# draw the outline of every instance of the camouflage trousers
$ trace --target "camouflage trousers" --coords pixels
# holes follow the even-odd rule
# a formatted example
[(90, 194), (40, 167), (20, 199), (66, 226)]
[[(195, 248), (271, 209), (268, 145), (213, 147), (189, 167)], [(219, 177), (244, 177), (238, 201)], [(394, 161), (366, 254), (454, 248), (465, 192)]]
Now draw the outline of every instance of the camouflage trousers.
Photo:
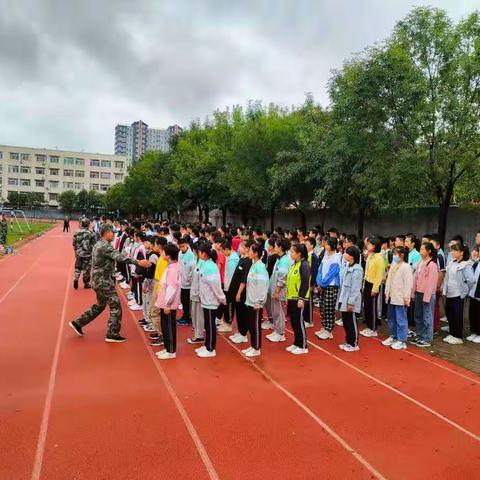
[(122, 310), (120, 300), (114, 287), (110, 289), (95, 289), (97, 298), (97, 302), (93, 305), (79, 317), (75, 321), (82, 327), (86, 326), (103, 312), (108, 304), (110, 312), (107, 329), (107, 334), (118, 334), (121, 328)]
[(81, 274), (83, 271), (83, 281), (85, 285), (90, 284), (91, 266), (92, 258), (90, 257), (84, 257), (76, 256), (75, 266), (74, 279), (79, 280)]

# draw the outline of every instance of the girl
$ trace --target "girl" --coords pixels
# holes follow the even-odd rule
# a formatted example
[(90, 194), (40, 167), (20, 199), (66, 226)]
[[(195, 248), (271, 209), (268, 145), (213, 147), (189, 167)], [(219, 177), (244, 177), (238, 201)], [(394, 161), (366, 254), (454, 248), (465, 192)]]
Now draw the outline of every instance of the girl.
[(438, 280), (437, 252), (431, 242), (421, 244), (420, 253), (422, 260), (418, 265), (415, 272), (412, 296), (414, 299), (414, 316), (416, 327), (416, 333), (410, 342), (420, 347), (430, 347), (433, 339), (433, 321), (436, 296), (436, 291)]
[(338, 347), (347, 352), (359, 351), (358, 342), (358, 328), (355, 314), (357, 314), (361, 311), (362, 297), (361, 291), (363, 278), (363, 269), (359, 264), (360, 256), (360, 252), (358, 248), (354, 246), (350, 246), (345, 251), (344, 258), (347, 263), (347, 267), (345, 270), (341, 289), (339, 295), (337, 308), (341, 313), (346, 336), (346, 342)]
[(204, 319), (202, 307), (200, 299), (200, 272), (204, 261), (198, 257), (198, 242), (193, 244), (192, 249), (196, 259), (196, 263), (194, 269), (192, 278), (190, 294), (193, 336), (186, 339), (187, 343), (191, 344), (204, 343)]
[(248, 357), (254, 357), (261, 355), (261, 324), (263, 307), (266, 301), (267, 297), (269, 281), (268, 273), (264, 263), (261, 260), (263, 252), (263, 246), (258, 243), (254, 243), (250, 248), (250, 257), (252, 264), (247, 277), (246, 290), (246, 314), (248, 322), (248, 328), (250, 332), (251, 347), (241, 351)]
[(385, 290), (385, 298), (387, 305), (387, 321), (390, 332), (390, 336), (381, 343), (385, 346), (389, 346), (395, 350), (407, 349), (408, 327), (407, 309), (410, 304), (411, 293), (413, 285), (413, 274), (411, 268), (407, 262), (408, 253), (405, 247), (401, 246), (394, 248), (393, 252), (392, 265), (389, 270), (386, 281)]
[(302, 316), (302, 311), (306, 302), (309, 297), (310, 269), (306, 259), (307, 253), (304, 245), (294, 244), (290, 250), (290, 257), (293, 262), (289, 270), (287, 278), (287, 309), (294, 332), (294, 343), (285, 349), (291, 353), (297, 355), (308, 353), (306, 330)]
[(368, 237), (366, 241), (367, 258), (366, 262), (364, 282), (363, 301), (365, 322), (367, 327), (359, 333), (366, 337), (377, 337), (377, 315), (376, 300), (379, 293), (380, 287), (385, 269), (385, 265), (384, 260), (381, 254), (381, 240), (376, 237)]
[(475, 246), (472, 252), (472, 259), (471, 257), (472, 268), (474, 272), (474, 283), (469, 292), (469, 311), (470, 335), (466, 339), (471, 342), (480, 344), (480, 275), (479, 260), (480, 246)]
[(319, 261), (318, 257), (315, 252), (316, 243), (316, 239), (313, 237), (307, 237), (304, 242), (307, 250), (307, 259), (310, 269), (311, 274), (310, 285), (310, 292), (309, 301), (307, 302), (303, 311), (303, 319), (305, 323), (306, 328), (311, 328), (314, 326), (313, 317), (313, 291), (316, 290), (316, 280), (318, 272), (319, 265)]
[(446, 298), (446, 313), (449, 326), (449, 335), (442, 340), (445, 342), (454, 345), (459, 344), (463, 344), (463, 324), (464, 302), (465, 298), (475, 283), (475, 277), (472, 266), (467, 262), (469, 258), (469, 251), (467, 246), (459, 243), (454, 243), (451, 247), (452, 260), (447, 266), (443, 290), (443, 293)]
[(164, 259), (167, 261), (168, 265), (163, 274), (160, 283), (160, 287), (156, 306), (160, 308), (161, 331), (162, 329), (165, 349), (156, 354), (159, 359), (163, 360), (176, 358), (176, 330), (177, 326), (176, 319), (176, 312), (180, 304), (180, 293), (181, 289), (180, 268), (178, 262), (179, 248), (175, 245), (170, 243), (164, 246)]
[(318, 338), (325, 340), (333, 338), (332, 332), (335, 325), (335, 311), (340, 283), (341, 254), (337, 253), (337, 239), (329, 236), (325, 242), (325, 255), (319, 267), (316, 282), (319, 289), (320, 309), (323, 328), (315, 333)]

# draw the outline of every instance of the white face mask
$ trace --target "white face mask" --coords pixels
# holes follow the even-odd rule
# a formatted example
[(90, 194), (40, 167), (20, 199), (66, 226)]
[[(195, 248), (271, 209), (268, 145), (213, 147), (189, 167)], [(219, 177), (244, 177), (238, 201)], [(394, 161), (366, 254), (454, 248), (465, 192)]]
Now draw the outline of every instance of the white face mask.
[(393, 264), (397, 264), (400, 263), (400, 259), (398, 255), (394, 255), (392, 260), (393, 262)]

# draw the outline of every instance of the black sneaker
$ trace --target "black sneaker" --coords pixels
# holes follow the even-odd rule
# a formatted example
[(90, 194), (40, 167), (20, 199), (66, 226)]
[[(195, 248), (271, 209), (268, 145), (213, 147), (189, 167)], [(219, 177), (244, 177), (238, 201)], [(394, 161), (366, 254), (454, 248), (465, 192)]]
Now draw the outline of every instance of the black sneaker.
[(193, 344), (204, 343), (204, 338), (200, 338), (190, 337), (192, 338), (187, 338), (186, 342), (190, 344)]
[(107, 334), (105, 341), (108, 343), (121, 343), (126, 341), (127, 339), (119, 334)]
[(417, 339), (415, 343), (416, 346), (419, 347), (424, 348), (431, 347), (431, 343), (427, 341), (419, 339)]
[(78, 336), (84, 336), (82, 329), (82, 328), (77, 322), (73, 321), (69, 323), (69, 325), (75, 332)]
[(90, 284), (85, 284), (84, 287), (84, 289), (91, 289), (92, 288)]
[(160, 338), (162, 337), (157, 333), (150, 333), (149, 336), (150, 339), (153, 340)]
[(139, 320), (138, 323), (143, 326), (143, 325), (147, 325), (149, 323), (143, 318)]
[(162, 346), (164, 343), (163, 338), (159, 337), (156, 339), (152, 339), (152, 342), (151, 340), (150, 345), (155, 347), (156, 346)]
[(73, 285), (74, 289), (78, 289), (78, 280), (74, 280)]

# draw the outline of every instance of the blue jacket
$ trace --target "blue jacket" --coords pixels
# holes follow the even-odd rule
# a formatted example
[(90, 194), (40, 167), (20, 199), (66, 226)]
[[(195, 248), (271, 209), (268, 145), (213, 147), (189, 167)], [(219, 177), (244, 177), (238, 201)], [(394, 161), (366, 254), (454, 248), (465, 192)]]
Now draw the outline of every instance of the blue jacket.
[(337, 310), (344, 312), (348, 311), (347, 309), (348, 305), (353, 305), (353, 311), (360, 314), (362, 303), (362, 295), (363, 269), (359, 264), (355, 264), (346, 268), (344, 274), (342, 284), (337, 301)]

